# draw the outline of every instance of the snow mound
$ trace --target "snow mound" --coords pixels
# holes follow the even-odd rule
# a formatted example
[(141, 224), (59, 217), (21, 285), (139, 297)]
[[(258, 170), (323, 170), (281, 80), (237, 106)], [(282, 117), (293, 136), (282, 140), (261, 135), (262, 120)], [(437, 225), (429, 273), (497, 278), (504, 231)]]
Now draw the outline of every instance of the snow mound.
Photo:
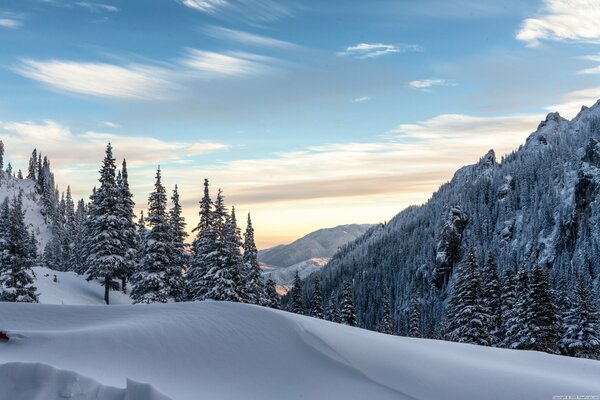
[(15, 400), (36, 400), (69, 399), (84, 400), (88, 399), (105, 400), (169, 400), (169, 398), (161, 394), (149, 385), (127, 380), (126, 389), (120, 389), (100, 384), (89, 378), (84, 377), (72, 371), (61, 370), (39, 363), (7, 363), (0, 365), (0, 398)]
[[(104, 304), (104, 288), (96, 281), (87, 281), (84, 276), (79, 275), (73, 272), (65, 272), (57, 271), (44, 267), (33, 267), (36, 278), (35, 285), (39, 294), (39, 302), (44, 304), (85, 305), (99, 305)], [(131, 304), (132, 301), (129, 296), (119, 291), (111, 291), (110, 296), (110, 300), (111, 304)], [(54, 280), (56, 275), (56, 283)]]
[(46, 223), (45, 218), (42, 212), (41, 200), (35, 189), (35, 182), (28, 179), (19, 179), (11, 176), (4, 172), (0, 172), (0, 204), (6, 197), (10, 201), (22, 191), (23, 197), (23, 209), (25, 213), (25, 223), (29, 230), (34, 232), (39, 245), (38, 248), (40, 254), (52, 236), (50, 225)]
[[(6, 332), (10, 339), (0, 344), (0, 363), (21, 362), (46, 364), (87, 376), (101, 384), (119, 387), (128, 379), (149, 383), (162, 393), (176, 400), (219, 399), (388, 399), (459, 399), (463, 400), (498, 399), (548, 399), (555, 395), (600, 395), (600, 362), (549, 355), (543, 353), (498, 349), (438, 341), (390, 336), (284, 312), (249, 305), (207, 301), (203, 302), (149, 305), (95, 306), (76, 306), (0, 303), (0, 330)], [(11, 383), (0, 380), (0, 388)]]

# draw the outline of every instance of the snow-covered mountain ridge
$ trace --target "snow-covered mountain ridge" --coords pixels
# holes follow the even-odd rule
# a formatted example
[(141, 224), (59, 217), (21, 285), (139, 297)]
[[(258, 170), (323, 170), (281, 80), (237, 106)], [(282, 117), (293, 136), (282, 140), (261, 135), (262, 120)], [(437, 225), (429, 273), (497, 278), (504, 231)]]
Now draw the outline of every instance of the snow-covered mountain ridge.
[[(519, 149), (497, 161), (493, 151), (488, 152), (476, 163), (459, 169), (448, 183), (443, 184), (424, 205), (408, 207), (386, 224), (372, 229), (364, 235), (341, 249), (320, 272), (325, 299), (333, 292), (340, 292), (344, 277), (352, 277), (360, 325), (372, 329), (376, 327), (381, 315), (381, 300), (386, 287), (390, 287), (397, 331), (406, 334), (409, 297), (418, 295), (423, 306), (423, 333), (430, 337), (438, 336), (447, 292), (455, 267), (472, 245), (481, 261), (490, 250), (495, 255), (501, 275), (508, 268), (540, 266), (548, 267), (553, 283), (563, 278), (570, 284), (577, 270), (585, 269), (592, 276), (596, 287), (600, 286), (600, 262), (597, 256), (600, 246), (600, 147), (600, 101), (591, 108), (583, 107), (580, 113), (569, 122), (557, 113), (550, 113)], [(312, 291), (310, 281), (305, 286), (308, 299)]]
[[(195, 303), (107, 306), (71, 306), (13, 303), (0, 303), (0, 331), (6, 332), (10, 339), (0, 343), (0, 363), (27, 363), (0, 368), (0, 394), (13, 400), (50, 399), (43, 396), (44, 386), (13, 378), (19, 374), (30, 375), (32, 366), (40, 369), (36, 382), (49, 380), (53, 388), (72, 381), (71, 370), (82, 376), (79, 390), (90, 393), (95, 384), (124, 388), (128, 379), (151, 384), (155, 390), (174, 400), (219, 399), (327, 399), (422, 400), (451, 399), (475, 400), (486, 399), (548, 399), (555, 395), (600, 393), (600, 362), (556, 356), (536, 352), (514, 351), (423, 339), (405, 338), (381, 334), (312, 318), (245, 304), (205, 301)], [(97, 400), (122, 399), (105, 394)]]

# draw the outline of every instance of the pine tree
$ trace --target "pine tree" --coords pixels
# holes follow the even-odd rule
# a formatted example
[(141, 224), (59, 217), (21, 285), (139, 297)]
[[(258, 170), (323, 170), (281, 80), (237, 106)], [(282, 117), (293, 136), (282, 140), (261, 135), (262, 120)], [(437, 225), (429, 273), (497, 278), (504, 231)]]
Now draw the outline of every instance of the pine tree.
[(18, 197), (14, 198), (7, 216), (7, 206), (3, 205), (1, 214), (4, 222), (2, 230), (3, 242), (1, 247), (3, 251), (0, 260), (0, 301), (19, 302), (38, 302), (36, 289), (33, 285), (34, 279), (32, 268), (34, 261), (32, 255), (30, 245), (30, 235), (26, 228), (24, 220), (25, 214), (22, 207), (22, 194), (20, 193)]
[(320, 279), (317, 274), (313, 283), (313, 294), (311, 304), (311, 316), (316, 317), (314, 318), (324, 319), (324, 313), (322, 301), (322, 297)]
[(31, 180), (36, 181), (37, 177), (36, 171), (37, 165), (37, 149), (34, 149), (29, 160), (28, 169), (27, 179)]
[(410, 308), (409, 328), (408, 335), (411, 337), (422, 337), (421, 318), (422, 320), (422, 306), (420, 301), (418, 297), (413, 295), (411, 299)]
[(87, 261), (88, 269), (88, 279), (100, 279), (105, 290), (104, 297), (105, 303), (109, 304), (109, 290), (115, 287), (114, 280), (124, 260), (125, 252), (124, 245), (120, 239), (120, 212), (118, 208), (118, 188), (116, 184), (115, 161), (113, 157), (111, 144), (109, 143), (106, 149), (106, 154), (100, 170), (100, 185), (91, 199), (87, 228), (88, 234), (87, 242), (89, 246)]
[(330, 295), (329, 302), (327, 312), (327, 319), (332, 322), (338, 323), (340, 322), (340, 318), (338, 309), (337, 298), (336, 294), (332, 292), (331, 297)]
[(77, 207), (75, 211), (72, 236), (73, 240), (73, 248), (69, 262), (69, 269), (83, 275), (85, 271), (86, 267), (87, 249), (85, 233), (85, 227), (87, 216), (87, 211), (84, 200), (80, 199), (77, 204)]
[(290, 296), (290, 301), (288, 305), (288, 311), (298, 314), (305, 314), (305, 309), (303, 297), (303, 293), (302, 282), (299, 276), (298, 272), (296, 272), (294, 277), (294, 281), (293, 286), (290, 292), (291, 298)]
[(173, 240), (171, 235), (170, 226), (166, 210), (167, 201), (165, 189), (161, 181), (161, 172), (159, 167), (156, 173), (155, 187), (148, 200), (148, 222), (151, 227), (141, 248), (141, 263), (132, 278), (133, 287), (131, 296), (135, 303), (165, 303), (171, 300), (180, 300), (183, 294), (183, 283), (182, 272), (177, 263), (179, 257), (172, 245)]
[(389, 289), (385, 289), (382, 303), (383, 313), (382, 318), (378, 329), (380, 333), (389, 334), (393, 334), (393, 323), (390, 304), (390, 298)]
[(503, 288), (501, 295), (501, 314), (502, 320), (501, 329), (498, 336), (501, 341), (498, 343), (505, 347), (511, 347), (514, 338), (507, 337), (507, 333), (509, 330), (511, 321), (513, 321), (515, 317), (516, 291), (516, 287), (515, 274), (512, 268), (508, 268), (504, 274), (502, 286)]
[(172, 244), (177, 255), (177, 259), (176, 263), (182, 271), (188, 270), (189, 260), (189, 253), (188, 251), (189, 245), (185, 242), (188, 236), (185, 219), (182, 214), (182, 208), (180, 204), (178, 189), (176, 184), (171, 195), (172, 206), (169, 212), (169, 221), (173, 242)]
[(521, 268), (517, 274), (515, 286), (515, 298), (513, 308), (510, 314), (510, 318), (506, 321), (505, 346), (514, 349), (527, 349), (529, 340), (531, 336), (529, 324), (529, 318), (528, 314), (529, 304), (529, 276), (526, 268)]
[(120, 233), (120, 241), (122, 242), (124, 250), (124, 257), (123, 262), (117, 272), (117, 276), (121, 281), (121, 290), (126, 294), (127, 282), (131, 278), (136, 269), (137, 259), (137, 250), (140, 245), (134, 220), (135, 217), (134, 210), (135, 205), (128, 181), (128, 173), (126, 159), (122, 160), (122, 168), (116, 180), (118, 194), (117, 197), (117, 205), (119, 218), (119, 222), (121, 226)]
[(495, 346), (500, 344), (502, 339), (501, 335), (502, 327), (501, 292), (496, 262), (493, 254), (489, 251), (482, 275), (482, 288), (483, 304), (485, 311), (490, 317), (486, 329), (490, 337), (490, 345)]
[(481, 296), (481, 290), (478, 270), (479, 268), (478, 261), (473, 248), (471, 248), (466, 258), (459, 267), (458, 273), (448, 305), (447, 314), (446, 336), (451, 340), (456, 342), (483, 345), (489, 345), (489, 340), (488, 333), (486, 330), (487, 317)]
[(345, 279), (343, 289), (340, 308), (340, 319), (341, 323), (351, 326), (356, 326), (356, 319), (353, 294), (352, 285), (349, 279)]
[(257, 257), (258, 253), (255, 242), (254, 235), (254, 230), (251, 219), (250, 212), (247, 218), (247, 225), (244, 237), (243, 249), (244, 249), (243, 257), (244, 273), (244, 290), (248, 297), (248, 301), (254, 304), (265, 305), (272, 302), (272, 299), (266, 296), (265, 289), (262, 283), (259, 264)]
[(558, 348), (558, 320), (552, 292), (550, 286), (548, 273), (546, 268), (538, 265), (534, 267), (531, 273), (530, 285), (528, 295), (528, 324), (530, 335), (527, 337), (528, 341), (525, 345), (527, 349), (552, 353), (556, 353)]
[(580, 271), (577, 275), (575, 292), (572, 304), (570, 310), (565, 314), (564, 329), (561, 341), (561, 346), (567, 355), (584, 358), (597, 359), (600, 357), (600, 317), (597, 302), (594, 296), (590, 279), (588, 274)]
[(267, 301), (265, 306), (276, 309), (280, 309), (280, 298), (276, 290), (275, 282), (271, 279), (268, 279), (265, 285), (265, 293)]
[(187, 295), (188, 300), (203, 300), (208, 290), (204, 280), (209, 269), (217, 263), (217, 254), (216, 243), (218, 233), (213, 222), (213, 202), (210, 197), (209, 192), (209, 182), (205, 178), (204, 185), (204, 195), (200, 202), (199, 223), (193, 231), (197, 233), (192, 245), (193, 253), (188, 274), (186, 283)]
[(4, 157), (5, 149), (4, 144), (2, 140), (0, 140), (0, 171), (2, 171), (4, 167)]

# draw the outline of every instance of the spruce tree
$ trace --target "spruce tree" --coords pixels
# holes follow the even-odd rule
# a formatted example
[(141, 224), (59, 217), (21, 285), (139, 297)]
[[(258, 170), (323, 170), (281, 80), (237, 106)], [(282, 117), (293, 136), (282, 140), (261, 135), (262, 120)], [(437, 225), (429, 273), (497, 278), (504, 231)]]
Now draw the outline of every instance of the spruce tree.
[(298, 314), (305, 314), (305, 309), (303, 297), (303, 293), (302, 282), (297, 271), (296, 272), (294, 278), (293, 286), (290, 292), (290, 301), (288, 305), (288, 311)]
[(109, 143), (106, 149), (106, 153), (100, 171), (100, 185), (91, 199), (87, 228), (89, 236), (87, 240), (89, 247), (87, 262), (88, 279), (100, 279), (105, 291), (104, 296), (105, 303), (109, 305), (109, 291), (116, 286), (114, 280), (124, 260), (125, 252), (124, 244), (121, 240), (120, 230), (122, 226), (120, 222), (120, 212), (118, 206), (118, 188), (116, 184), (115, 161), (113, 157), (111, 144)]
[(4, 144), (2, 140), (0, 140), (0, 171), (2, 171), (4, 167), (4, 155), (5, 151)]
[(37, 164), (37, 149), (34, 149), (29, 160), (28, 169), (27, 179), (29, 179), (35, 181), (37, 176), (36, 172)]
[(244, 290), (248, 297), (248, 301), (254, 304), (265, 305), (272, 302), (272, 298), (266, 297), (265, 289), (262, 283), (259, 264), (257, 257), (258, 253), (255, 242), (254, 235), (254, 230), (251, 219), (250, 212), (247, 217), (247, 225), (244, 237), (243, 249), (244, 249), (243, 257), (244, 273)]
[(183, 283), (182, 272), (177, 262), (179, 257), (172, 245), (173, 241), (166, 209), (167, 201), (165, 189), (161, 181), (160, 166), (157, 170), (154, 190), (150, 195), (148, 201), (148, 215), (147, 219), (150, 229), (141, 248), (141, 257), (140, 264), (132, 279), (133, 287), (131, 296), (135, 303), (165, 303), (172, 300), (179, 301), (183, 296)]
[(327, 319), (332, 322), (339, 323), (340, 321), (337, 298), (336, 294), (333, 291), (330, 297), (327, 312)]
[(135, 216), (134, 211), (135, 205), (128, 181), (128, 173), (126, 159), (122, 160), (122, 168), (117, 178), (117, 189), (118, 191), (117, 204), (119, 216), (119, 222), (121, 226), (120, 233), (120, 240), (123, 244), (124, 250), (124, 257), (123, 262), (117, 272), (118, 277), (121, 281), (121, 290), (126, 294), (127, 282), (131, 278), (136, 269), (137, 259), (137, 250), (139, 245), (135, 222), (134, 221)]
[(318, 275), (314, 278), (313, 287), (313, 293), (311, 303), (311, 310), (310, 315), (315, 318), (324, 319), (324, 312), (323, 308), (321, 288), (320, 279)]
[(598, 309), (597, 300), (595, 299), (590, 279), (588, 274), (584, 272), (578, 272), (576, 280), (576, 284), (574, 296), (571, 308), (565, 315), (564, 328), (561, 341), (561, 346), (567, 355), (584, 358), (596, 359), (600, 358), (600, 317)]
[(499, 344), (503, 347), (511, 347), (512, 339), (507, 336), (507, 332), (509, 331), (510, 324), (515, 316), (516, 292), (516, 285), (515, 274), (512, 268), (508, 268), (505, 272), (503, 277), (501, 299), (501, 318), (502, 316), (501, 328), (498, 337), (500, 339)]
[(506, 347), (514, 349), (526, 349), (530, 334), (528, 313), (529, 301), (528, 295), (529, 289), (529, 276), (527, 270), (523, 267), (517, 273), (515, 285), (515, 298), (512, 310), (509, 319), (505, 321), (506, 326), (505, 338), (504, 342)]
[(422, 337), (421, 318), (422, 320), (422, 306), (420, 301), (417, 296), (413, 295), (411, 299), (410, 308), (409, 324), (409, 328), (408, 335), (411, 337)]
[(276, 290), (276, 286), (274, 280), (268, 279), (265, 285), (265, 293), (267, 302), (266, 302), (265, 306), (276, 309), (279, 309), (281, 300)]
[(213, 202), (210, 197), (209, 192), (209, 181), (205, 178), (204, 185), (204, 197), (200, 200), (199, 223), (193, 231), (197, 233), (192, 245), (193, 253), (186, 281), (187, 297), (191, 301), (204, 299), (208, 289), (204, 279), (208, 271), (217, 263), (218, 253), (215, 245), (217, 240), (218, 233), (213, 222)]
[(390, 304), (390, 300), (389, 298), (390, 296), (388, 288), (384, 292), (383, 300), (382, 303), (383, 313), (381, 321), (379, 325), (379, 332), (386, 334), (393, 334), (393, 323)]
[(556, 353), (558, 349), (558, 343), (559, 339), (557, 314), (552, 291), (550, 287), (549, 277), (546, 268), (538, 265), (533, 268), (531, 273), (530, 286), (528, 294), (528, 322), (529, 332), (528, 341), (525, 345), (527, 349), (552, 353)]
[(354, 303), (354, 299), (351, 281), (347, 277), (344, 281), (340, 309), (340, 319), (341, 323), (351, 326), (356, 326), (356, 317)]
[(1, 212), (2, 218), (5, 222), (2, 229), (3, 242), (1, 246), (2, 250), (2, 256), (0, 259), (0, 301), (17, 302), (37, 302), (36, 287), (33, 286), (34, 280), (32, 268), (34, 261), (31, 250), (30, 243), (30, 235), (26, 228), (24, 220), (25, 214), (22, 205), (22, 194), (19, 192), (19, 196), (13, 199), (8, 215), (4, 204)]
[(488, 323), (486, 329), (490, 337), (490, 345), (497, 346), (501, 343), (502, 337), (502, 322), (501, 293), (497, 267), (494, 257), (490, 250), (487, 256), (486, 262), (482, 274), (482, 288), (483, 304), (485, 311), (490, 317), (487, 321)]
[(478, 270), (479, 268), (478, 261), (473, 248), (471, 248), (465, 260), (460, 264), (458, 273), (448, 305), (447, 314), (446, 336), (449, 340), (464, 343), (483, 345), (489, 345), (489, 336), (486, 329), (488, 317), (485, 310), (481, 296), (481, 290)]
[(177, 255), (177, 264), (182, 271), (188, 270), (189, 260), (188, 244), (185, 242), (188, 236), (185, 219), (182, 214), (182, 208), (180, 204), (180, 199), (177, 185), (174, 186), (171, 198), (172, 206), (169, 212), (169, 223), (173, 241), (172, 244)]

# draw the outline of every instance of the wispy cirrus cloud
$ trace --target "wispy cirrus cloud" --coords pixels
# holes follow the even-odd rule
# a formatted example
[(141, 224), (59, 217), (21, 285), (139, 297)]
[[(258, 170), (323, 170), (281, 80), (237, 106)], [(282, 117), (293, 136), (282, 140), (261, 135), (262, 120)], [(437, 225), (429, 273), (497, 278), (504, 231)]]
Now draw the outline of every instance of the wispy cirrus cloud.
[(106, 63), (57, 60), (39, 61), (25, 58), (19, 65), (14, 68), (15, 72), (23, 76), (40, 82), (47, 86), (63, 91), (88, 95), (99, 97), (144, 100), (152, 100), (168, 98), (171, 84), (168, 78), (169, 73), (166, 69), (145, 65), (134, 65), (122, 66)]
[(424, 80), (414, 80), (409, 82), (408, 85), (410, 88), (420, 90), (429, 90), (433, 87), (438, 86), (454, 86), (457, 84), (453, 81), (442, 79), (426, 79)]
[(290, 6), (274, 0), (177, 0), (183, 5), (195, 10), (221, 17), (241, 19), (251, 23), (266, 23), (293, 16), (293, 12)]
[(185, 65), (193, 70), (212, 76), (236, 76), (261, 74), (271, 70), (270, 64), (277, 62), (273, 58), (252, 53), (240, 52), (222, 53), (193, 49), (188, 49), (187, 56), (184, 62)]
[(355, 98), (351, 101), (354, 103), (360, 103), (368, 101), (369, 101), (372, 99), (368, 96), (363, 96), (361, 97)]
[(425, 50), (420, 45), (414, 44), (394, 44), (372, 43), (358, 43), (358, 44), (346, 47), (343, 51), (338, 52), (337, 55), (342, 56), (347, 56), (359, 58), (372, 58), (395, 53), (416, 52), (421, 52)]
[(284, 48), (289, 48), (298, 47), (295, 44), (285, 41), (265, 36), (234, 29), (222, 27), (214, 26), (207, 28), (204, 32), (209, 35), (216, 38), (229, 40), (250, 45), (263, 47)]
[(22, 20), (21, 16), (15, 13), (4, 11), (0, 11), (0, 28), (16, 29), (22, 26)]
[(117, 7), (112, 5), (87, 1), (81, 1), (73, 3), (75, 6), (80, 7), (86, 9), (91, 12), (97, 13), (98, 12), (118, 12), (120, 9)]
[(535, 47), (543, 40), (600, 43), (600, 26), (597, 22), (600, 18), (600, 5), (597, 1), (589, 0), (544, 0), (542, 10), (537, 17), (525, 19), (516, 36), (517, 39), (526, 42), (528, 46)]

